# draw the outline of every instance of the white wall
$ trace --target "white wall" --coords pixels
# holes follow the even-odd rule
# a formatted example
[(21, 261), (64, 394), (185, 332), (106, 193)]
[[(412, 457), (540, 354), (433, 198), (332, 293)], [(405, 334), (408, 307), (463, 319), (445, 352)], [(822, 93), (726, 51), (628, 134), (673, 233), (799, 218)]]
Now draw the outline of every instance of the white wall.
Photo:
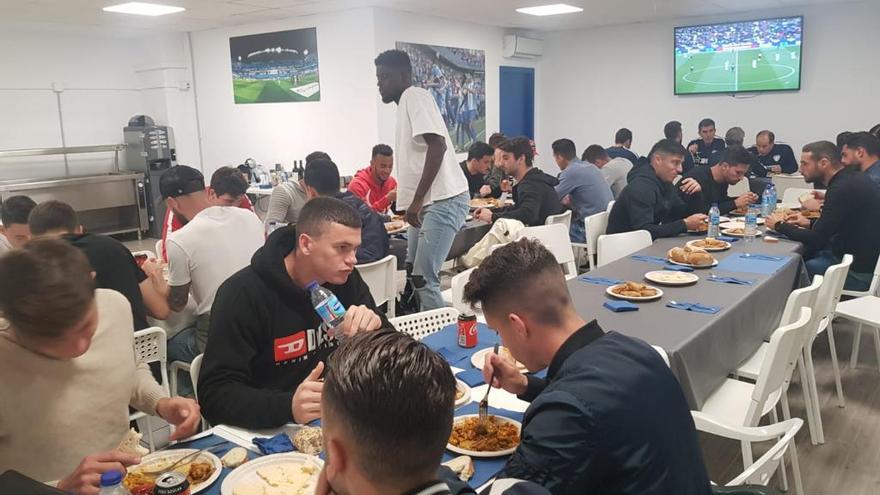
[[(720, 136), (731, 126), (740, 126), (746, 131), (747, 143), (753, 142), (755, 133), (764, 128), (774, 129), (778, 140), (790, 143), (797, 149), (811, 140), (833, 139), (841, 130), (864, 130), (880, 121), (880, 100), (877, 95), (880, 66), (877, 53), (880, 37), (876, 23), (880, 16), (880, 1), (748, 13), (727, 18), (695, 19), (607, 27), (597, 29), (556, 33), (545, 37), (545, 56), (540, 60), (536, 76), (539, 86), (536, 108), (536, 129), (539, 152), (549, 154), (551, 141), (563, 137), (573, 138), (580, 152), (591, 143), (612, 144), (615, 129), (628, 126), (634, 133), (633, 150), (646, 155), (652, 144), (662, 137), (662, 126), (669, 120), (682, 121), (686, 140), (696, 137), (698, 121), (705, 116), (715, 118)], [(778, 15), (804, 14), (804, 35), (802, 85), (799, 92), (765, 93), (749, 98), (726, 95), (673, 96), (673, 26)]]

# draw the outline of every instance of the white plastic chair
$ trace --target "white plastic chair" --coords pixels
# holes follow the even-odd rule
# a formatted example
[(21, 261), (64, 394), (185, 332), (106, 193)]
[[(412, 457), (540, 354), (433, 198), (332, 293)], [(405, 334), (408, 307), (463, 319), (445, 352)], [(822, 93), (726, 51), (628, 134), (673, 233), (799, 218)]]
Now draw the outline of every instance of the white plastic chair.
[[(698, 411), (691, 412), (697, 430), (724, 438), (750, 443), (777, 440), (775, 444), (762, 456), (724, 486), (738, 486), (747, 484), (767, 486), (773, 474), (783, 462), (783, 456), (790, 446), (794, 450), (794, 438), (803, 425), (803, 421), (799, 418), (792, 419), (766, 426), (758, 427), (749, 427), (735, 426), (724, 424)], [(797, 454), (792, 450), (792, 457)]]
[(565, 226), (567, 230), (570, 229), (572, 214), (572, 210), (567, 210), (562, 213), (555, 215), (550, 215), (545, 219), (545, 225), (561, 224)]
[[(815, 303), (824, 278), (820, 275), (816, 275), (810, 286), (795, 290), (789, 295), (779, 325), (787, 325), (793, 323), (799, 315), (801, 307), (813, 307)], [(824, 438), (819, 441), (816, 416), (814, 410), (814, 404), (809, 385), (811, 383), (807, 375), (807, 368), (805, 364), (805, 354), (809, 349), (810, 339), (806, 338), (803, 343), (802, 355), (798, 359), (797, 364), (800, 374), (811, 440), (814, 445), (824, 442)], [(739, 378), (745, 378), (753, 381), (757, 380), (768, 349), (768, 345), (765, 341), (755, 353), (740, 364), (734, 375)], [(818, 322), (821, 318), (818, 313), (813, 313), (811, 325), (818, 328)]]
[(555, 224), (550, 225), (530, 227), (526, 227), (519, 231), (515, 240), (525, 238), (529, 238), (537, 240), (547, 248), (554, 256), (562, 268), (567, 280), (577, 277), (577, 268), (568, 230), (564, 225)]
[[(160, 367), (161, 385), (170, 396), (167, 363), (167, 339), (165, 331), (157, 326), (145, 329), (134, 332), (134, 350), (136, 363), (143, 363), (148, 365), (157, 361)], [(147, 434), (149, 447), (152, 452), (155, 448), (152, 427), (150, 416), (140, 410), (130, 414), (129, 419), (131, 421), (144, 418), (147, 426)]]
[(571, 243), (575, 246), (582, 247), (585, 251), (587, 255), (589, 269), (592, 270), (596, 268), (596, 263), (595, 259), (597, 252), (597, 245), (598, 237), (605, 234), (607, 228), (608, 218), (608, 212), (604, 211), (589, 216), (584, 219), (585, 229), (585, 238), (586, 242), (582, 244)]
[(458, 310), (461, 313), (466, 313), (470, 311), (469, 306), (464, 303), (462, 299), (464, 288), (471, 274), (475, 268), (471, 268), (453, 276), (451, 280), (450, 295), (450, 302), (454, 308)]
[(728, 190), (727, 195), (731, 197), (737, 197), (742, 194), (750, 191), (750, 186), (748, 178), (743, 178), (737, 183), (733, 185), (729, 186)]
[[(776, 405), (781, 403), (784, 420), (790, 419), (790, 411), (786, 391), (790, 383), (791, 376), (806, 341), (815, 333), (815, 321), (812, 317), (812, 309), (804, 307), (800, 311), (798, 319), (794, 323), (782, 326), (775, 330), (771, 336), (759, 376), (755, 384), (748, 383), (734, 379), (727, 379), (705, 400), (701, 412), (721, 423), (739, 426), (756, 427), (763, 416), (769, 413), (774, 423), (779, 423)], [(799, 494), (804, 494), (795, 445), (791, 444), (792, 470), (796, 489)], [(753, 463), (753, 459), (750, 442), (741, 442), (744, 469), (748, 469)], [(787, 490), (787, 481), (783, 464), (779, 466), (783, 490)]]
[(785, 198), (786, 192), (790, 189), (805, 189), (812, 190), (810, 184), (807, 183), (802, 175), (798, 174), (786, 175), (788, 174), (776, 174), (771, 177), (771, 180), (776, 188), (778, 198), (779, 197)]
[(654, 345), (652, 345), (652, 347), (661, 357), (668, 367), (672, 365), (670, 365), (670, 360), (666, 351), (662, 347)]
[(606, 207), (606, 213), (608, 213), (610, 215), (612, 209), (616, 201), (617, 200), (611, 200)]
[[(815, 190), (804, 188), (790, 187), (785, 190), (781, 197), (781, 202), (785, 204), (799, 204), (800, 200), (799, 199), (802, 194), (811, 193)], [(778, 195), (778, 189), (777, 192)]]
[(842, 290), (841, 295), (856, 298), (837, 304), (836, 315), (852, 320), (858, 323), (853, 343), (850, 364), (851, 369), (855, 369), (857, 364), (862, 328), (865, 323), (874, 329), (875, 351), (877, 355), (878, 367), (880, 367), (880, 329), (877, 328), (880, 324), (880, 308), (877, 304), (880, 299), (872, 296), (880, 296), (880, 256), (878, 258), (868, 290), (864, 291)]
[[(171, 388), (171, 396), (177, 396), (177, 373), (188, 370), (193, 388), (193, 391), (196, 399), (198, 398), (197, 389), (200, 370), (204, 354), (200, 354), (195, 357), (191, 363), (187, 363), (180, 361), (171, 362), (169, 369)], [(203, 417), (202, 421), (203, 429), (207, 429), (207, 424)]]
[(388, 320), (398, 331), (406, 333), (418, 341), (450, 325), (456, 323), (460, 313), (456, 308), (446, 308), (440, 308), (423, 312), (392, 318)]
[(597, 240), (597, 266), (600, 267), (640, 250), (651, 246), (653, 242), (650, 232), (643, 230), (638, 230), (624, 233), (600, 235)]
[[(834, 375), (839, 407), (845, 407), (845, 401), (843, 393), (840, 370), (836, 350), (832, 321), (835, 315), (835, 310), (840, 300), (844, 283), (853, 260), (852, 254), (845, 254), (840, 264), (830, 266), (825, 272), (823, 284), (818, 295), (814, 310), (819, 313), (821, 319), (816, 334), (827, 331), (830, 352), (832, 360)], [(818, 413), (817, 387), (813, 367), (811, 352), (806, 352), (806, 365), (809, 369), (808, 378), (812, 379), (811, 390), (816, 401), (815, 405)], [(818, 423), (821, 439), (824, 437), (820, 419)], [(811, 350), (815, 334), (810, 342), (808, 350)]]
[(355, 267), (368, 287), (376, 305), (379, 306), (387, 302), (386, 316), (390, 317), (395, 317), (397, 296), (396, 285), (396, 270), (397, 258), (393, 255), (389, 255), (384, 258), (375, 262), (358, 265)]

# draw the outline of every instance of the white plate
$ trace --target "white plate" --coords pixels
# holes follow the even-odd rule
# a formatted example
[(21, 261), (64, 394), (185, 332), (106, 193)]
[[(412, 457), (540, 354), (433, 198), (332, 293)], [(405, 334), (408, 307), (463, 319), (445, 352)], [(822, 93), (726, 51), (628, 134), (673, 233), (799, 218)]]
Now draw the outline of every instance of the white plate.
[[(721, 229), (740, 228), (745, 228), (745, 222), (743, 221), (734, 220), (729, 222), (720, 223), (719, 226)], [(760, 217), (755, 220), (757, 220), (757, 225), (764, 225), (764, 218), (760, 218)]]
[(698, 265), (678, 262), (667, 258), (668, 263), (681, 266), (685, 266), (693, 268), (698, 269), (710, 268), (718, 265), (718, 260), (713, 258), (713, 263), (708, 265)]
[(389, 234), (394, 234), (403, 232), (407, 230), (408, 226), (406, 222), (400, 221), (393, 221), (391, 222), (386, 222), (385, 224), (386, 232)]
[(699, 280), (699, 276), (688, 272), (683, 272), (662, 270), (648, 272), (644, 275), (645, 279), (658, 284), (674, 286), (678, 286), (689, 285), (695, 283)]
[[(471, 360), (472, 365), (476, 368), (482, 369), (486, 356), (493, 351), (493, 347), (489, 347), (476, 352), (472, 355)], [(516, 365), (518, 370), (522, 373), (527, 373), (528, 371), (522, 363), (517, 362)], [(502, 354), (503, 349), (505, 349), (504, 346), (499, 346), (499, 355)]]
[[(722, 234), (729, 236), (738, 237), (744, 237), (744, 234), (736, 233), (730, 231), (732, 230), (728, 229), (724, 229), (726, 230), (722, 230)], [(758, 237), (762, 235), (763, 235), (761, 231), (757, 230), (755, 234), (757, 238)]]
[[(194, 453), (201, 449), (175, 449), (151, 453), (143, 457), (140, 465), (132, 466), (127, 470), (131, 472), (143, 469), (149, 471), (155, 470), (154, 464), (164, 464), (169, 466), (181, 458)], [(205, 481), (191, 487), (191, 494), (198, 493), (210, 487), (220, 476), (222, 469), (222, 463), (218, 457), (210, 452), (203, 452), (192, 460), (194, 462), (208, 462), (212, 464), (214, 470), (209, 478)]]
[(703, 240), (698, 238), (697, 240), (693, 240), (686, 243), (686, 245), (692, 247), (702, 249), (708, 252), (718, 252), (728, 250), (733, 246), (729, 242), (725, 241), (720, 241), (725, 243), (725, 247), (718, 248), (714, 247), (713, 248), (696, 245), (697, 243)]
[(610, 296), (619, 299), (630, 301), (650, 301), (658, 299), (663, 296), (663, 291), (657, 287), (647, 286), (657, 291), (655, 295), (651, 296), (637, 297), (629, 296), (625, 296), (614, 293), (612, 290), (622, 284), (617, 285), (611, 286), (606, 289), (606, 293)]
[(303, 491), (303, 495), (312, 495), (315, 491), (320, 472), (323, 466), (323, 462), (320, 458), (297, 452), (286, 453), (269, 455), (248, 461), (232, 471), (224, 480), (221, 486), (221, 495), (233, 495), (234, 488), (241, 484), (260, 484), (265, 487), (269, 486), (257, 473), (257, 469), (271, 466), (289, 464), (302, 464), (314, 468), (314, 472)]
[[(509, 455), (516, 451), (518, 445), (511, 448), (499, 451), (490, 452), (484, 451), (473, 451), (455, 446), (448, 442), (446, 448), (451, 451), (456, 453), (473, 457), (496, 457)], [(520, 433), (520, 438), (522, 434), (522, 427), (521, 423), (513, 419), (501, 416), (494, 416), (497, 418), (505, 422), (511, 423), (516, 426)], [(478, 414), (470, 414), (455, 417), (453, 421), (455, 423), (461, 420), (473, 417), (478, 417)], [(222, 495), (226, 495), (224, 492)]]
[(460, 380), (456, 378), (457, 389), (460, 388), (465, 392), (461, 398), (455, 400), (454, 407), (457, 408), (469, 402), (471, 398), (471, 388), (467, 384)]

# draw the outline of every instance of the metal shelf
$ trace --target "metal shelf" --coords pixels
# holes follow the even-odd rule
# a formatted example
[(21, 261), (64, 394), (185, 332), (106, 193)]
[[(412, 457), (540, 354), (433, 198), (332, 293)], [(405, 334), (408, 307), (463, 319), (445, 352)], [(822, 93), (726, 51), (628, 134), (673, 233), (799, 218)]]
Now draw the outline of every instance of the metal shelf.
[(0, 159), (7, 158), (38, 156), (63, 155), (65, 163), (65, 176), (70, 177), (67, 155), (74, 154), (105, 152), (114, 152), (114, 158), (113, 160), (115, 172), (119, 172), (119, 152), (126, 148), (126, 144), (114, 144), (110, 145), (101, 145), (47, 148), (41, 148), (10, 150), (0, 150)]

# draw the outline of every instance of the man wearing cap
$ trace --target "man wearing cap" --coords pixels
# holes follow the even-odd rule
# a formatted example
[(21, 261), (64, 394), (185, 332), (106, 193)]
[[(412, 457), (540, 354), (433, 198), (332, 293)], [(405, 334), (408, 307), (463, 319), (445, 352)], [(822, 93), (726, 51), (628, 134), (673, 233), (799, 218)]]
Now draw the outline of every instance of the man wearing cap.
[(194, 327), (185, 329), (168, 341), (168, 360), (188, 362), (206, 349), (211, 308), (218, 288), (228, 277), (249, 264), (252, 254), (263, 245), (265, 237), (262, 223), (254, 213), (234, 206), (214, 206), (206, 192), (203, 174), (196, 169), (178, 164), (160, 177), (160, 191), (169, 208), (187, 227), (168, 235), (165, 246), (169, 265), (169, 290), (167, 296), (169, 307), (174, 311), (181, 311), (186, 305), (191, 293), (197, 307), (197, 319)]

